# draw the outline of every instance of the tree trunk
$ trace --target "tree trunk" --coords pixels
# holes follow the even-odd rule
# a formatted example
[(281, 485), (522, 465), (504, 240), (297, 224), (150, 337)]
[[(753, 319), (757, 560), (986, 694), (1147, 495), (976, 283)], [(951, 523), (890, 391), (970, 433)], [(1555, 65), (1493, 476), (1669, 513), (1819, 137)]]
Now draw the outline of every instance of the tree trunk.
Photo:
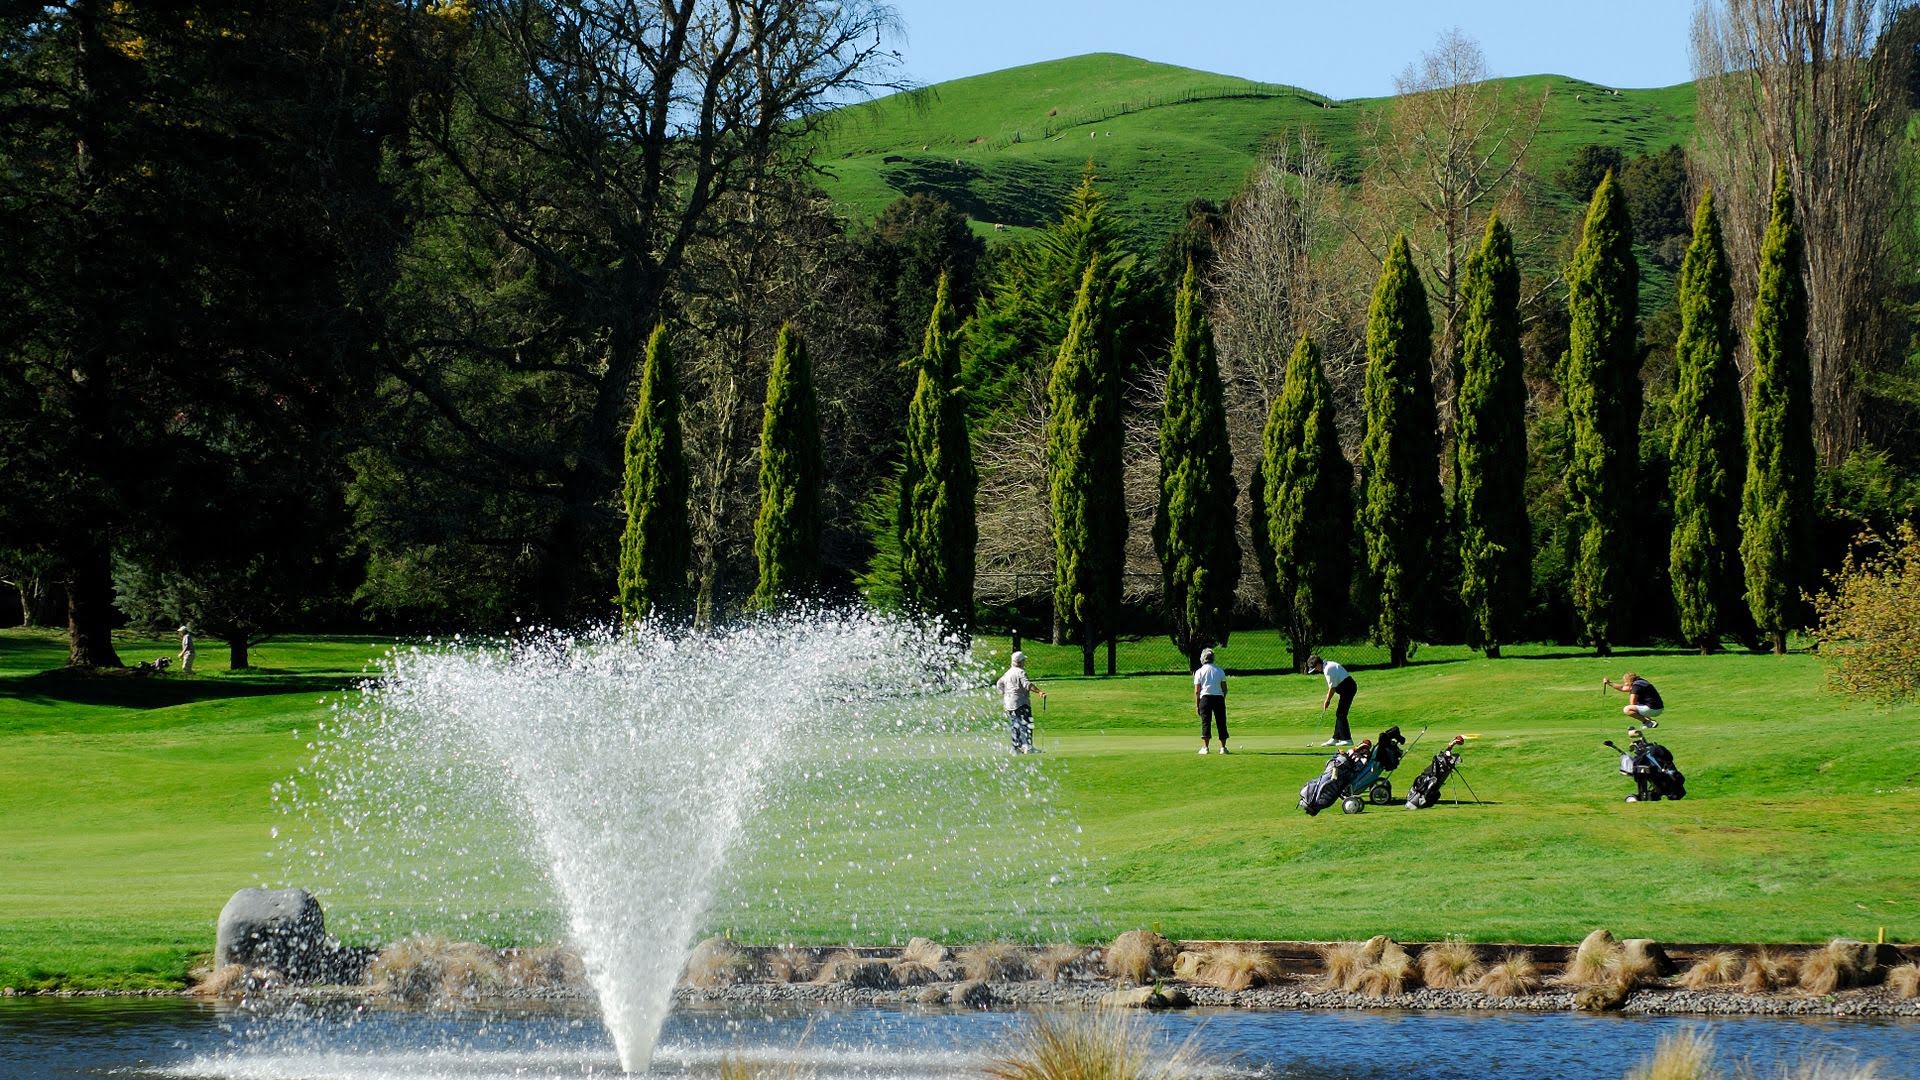
[(1022, 646), (1021, 642), (1022, 640), (1020, 631), (1016, 629), (1011, 632), (1011, 650), (1016, 652), (1021, 651)]
[(1496, 643), (1490, 643), (1485, 648), (1485, 656), (1489, 659), (1497, 659), (1501, 657), (1500, 645)]
[(1407, 663), (1409, 652), (1409, 642), (1403, 638), (1397, 636), (1390, 642), (1390, 665), (1395, 668), (1404, 667)]
[(61, 583), (45, 574), (22, 575), (18, 584), (22, 608), (22, 626), (29, 628), (57, 626), (61, 620), (65, 603)]
[(1091, 619), (1083, 621), (1082, 633), (1083, 675), (1090, 677), (1095, 674), (1095, 635)]
[(1611, 656), (1611, 652), (1610, 645), (1604, 641), (1595, 642), (1595, 655), (1601, 657)]
[(1290, 639), (1289, 647), (1292, 669), (1296, 672), (1304, 672), (1311, 650), (1303, 644), (1301, 639)]
[(1787, 651), (1786, 644), (1786, 635), (1782, 632), (1777, 632), (1772, 635), (1772, 651), (1774, 655), (1785, 655)]
[(1107, 659), (1107, 675), (1113, 676), (1117, 674), (1117, 660), (1116, 655), (1117, 637), (1110, 635), (1107, 639), (1107, 647), (1106, 651)]
[(245, 670), (250, 667), (249, 652), (250, 646), (248, 636), (244, 633), (235, 633), (229, 640), (229, 669), (236, 671)]
[(95, 539), (74, 556), (66, 584), (68, 600), (69, 668), (117, 668), (123, 666), (112, 643), (111, 634), (114, 618), (111, 552), (104, 539)]

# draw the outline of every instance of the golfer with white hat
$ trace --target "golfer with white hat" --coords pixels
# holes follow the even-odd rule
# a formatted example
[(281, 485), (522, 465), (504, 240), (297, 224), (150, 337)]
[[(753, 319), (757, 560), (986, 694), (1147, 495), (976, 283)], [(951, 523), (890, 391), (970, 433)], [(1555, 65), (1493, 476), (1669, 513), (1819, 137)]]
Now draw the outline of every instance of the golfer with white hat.
[(1195, 707), (1201, 721), (1202, 743), (1198, 753), (1208, 755), (1213, 727), (1217, 724), (1220, 742), (1219, 753), (1229, 754), (1227, 746), (1228, 734), (1226, 714), (1226, 677), (1223, 669), (1214, 664), (1214, 649), (1206, 648), (1199, 654), (1201, 663), (1193, 675)]
[(181, 649), (179, 655), (181, 663), (181, 670), (183, 674), (191, 674), (195, 654), (193, 634), (189, 624), (182, 624), (177, 628), (181, 638)]
[(1015, 651), (1011, 657), (1011, 667), (996, 681), (995, 686), (1002, 694), (1003, 706), (1007, 714), (1014, 753), (1038, 753), (1033, 743), (1033, 723), (1030, 694), (1037, 693), (1044, 699), (1048, 695), (1029, 679), (1024, 669), (1026, 657), (1023, 652)]

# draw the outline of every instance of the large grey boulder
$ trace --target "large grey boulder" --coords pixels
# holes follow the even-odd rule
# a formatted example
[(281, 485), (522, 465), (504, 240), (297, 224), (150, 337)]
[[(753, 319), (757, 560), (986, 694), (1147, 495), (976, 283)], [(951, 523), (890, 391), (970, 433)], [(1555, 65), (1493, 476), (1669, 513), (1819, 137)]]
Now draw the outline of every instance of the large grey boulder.
[(295, 981), (320, 981), (334, 975), (342, 950), (327, 937), (323, 912), (316, 898), (303, 889), (246, 888), (236, 892), (223, 908), (218, 921), (215, 954), (215, 967), (236, 964), (279, 971)]

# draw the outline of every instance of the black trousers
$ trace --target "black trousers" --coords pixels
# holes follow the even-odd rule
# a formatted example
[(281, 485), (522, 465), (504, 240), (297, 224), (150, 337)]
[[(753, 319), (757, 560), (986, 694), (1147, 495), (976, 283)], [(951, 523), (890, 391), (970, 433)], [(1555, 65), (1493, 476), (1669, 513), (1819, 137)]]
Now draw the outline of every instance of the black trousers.
[(1350, 676), (1333, 689), (1338, 701), (1333, 738), (1337, 740), (1352, 741), (1348, 720), (1349, 711), (1357, 689), (1355, 680)]
[(1201, 721), (1203, 741), (1210, 739), (1213, 726), (1217, 724), (1219, 741), (1224, 745), (1228, 739), (1226, 700), (1224, 696), (1204, 695), (1199, 699), (1198, 712)]

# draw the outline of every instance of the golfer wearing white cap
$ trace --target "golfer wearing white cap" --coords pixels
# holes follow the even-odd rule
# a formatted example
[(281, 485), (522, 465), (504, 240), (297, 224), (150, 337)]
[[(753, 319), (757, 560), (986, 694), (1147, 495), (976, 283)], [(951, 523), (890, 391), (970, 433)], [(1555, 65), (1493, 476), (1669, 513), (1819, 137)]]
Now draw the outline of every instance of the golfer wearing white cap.
[(1229, 754), (1227, 746), (1228, 734), (1226, 714), (1226, 677), (1223, 669), (1214, 664), (1214, 650), (1206, 647), (1200, 654), (1201, 664), (1193, 674), (1195, 707), (1200, 719), (1202, 732), (1202, 745), (1197, 753), (1204, 755), (1209, 753), (1212, 728), (1217, 724), (1220, 741), (1220, 754)]
[(1033, 744), (1033, 723), (1030, 694), (1037, 693), (1044, 699), (1048, 695), (1029, 679), (1024, 669), (1025, 657), (1023, 652), (1015, 651), (1011, 657), (1011, 667), (994, 683), (1002, 695), (1003, 705), (1008, 718), (1014, 753), (1038, 753)]
[(193, 669), (193, 662), (195, 654), (193, 634), (189, 624), (183, 624), (177, 629), (181, 639), (181, 649), (179, 655), (181, 663), (181, 670), (183, 674), (191, 674)]

